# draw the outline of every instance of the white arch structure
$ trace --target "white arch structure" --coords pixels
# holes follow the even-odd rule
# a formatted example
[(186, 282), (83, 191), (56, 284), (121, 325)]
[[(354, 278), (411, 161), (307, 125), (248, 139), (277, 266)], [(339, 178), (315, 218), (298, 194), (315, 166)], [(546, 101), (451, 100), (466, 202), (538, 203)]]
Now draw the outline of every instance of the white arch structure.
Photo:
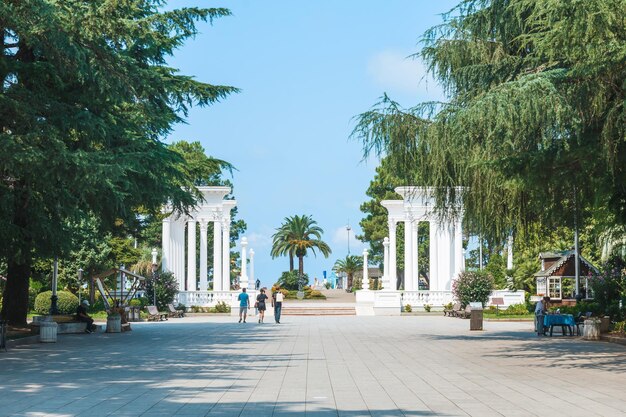
[[(208, 250), (209, 246), (207, 232), (209, 222), (214, 224), (214, 232), (212, 237), (213, 261), (213, 292), (230, 292), (230, 233), (231, 211), (237, 204), (235, 200), (227, 200), (223, 199), (232, 191), (230, 187), (199, 186), (198, 188), (204, 199), (187, 215), (173, 212), (162, 221), (162, 270), (172, 272), (177, 279), (180, 293), (178, 301), (187, 305), (200, 305), (211, 304), (213, 297), (207, 297), (208, 287)], [(198, 222), (200, 231), (199, 241), (200, 248), (199, 272), (197, 268), (196, 249)], [(192, 249), (185, 251), (185, 234), (187, 234), (187, 247)], [(170, 212), (171, 208), (166, 207), (163, 212)], [(230, 296), (221, 298), (230, 300)]]
[(462, 228), (463, 212), (461, 208), (457, 209), (454, 217), (450, 216), (441, 217), (435, 210), (436, 202), (434, 195), (434, 189), (430, 187), (405, 186), (396, 188), (395, 191), (402, 196), (404, 200), (384, 200), (380, 203), (388, 210), (389, 246), (389, 253), (388, 262), (385, 266), (385, 277), (383, 281), (383, 288), (389, 290), (396, 290), (397, 274), (396, 260), (397, 256), (396, 227), (399, 222), (404, 222), (404, 260), (405, 270), (404, 291), (417, 291), (419, 278), (418, 271), (418, 222), (430, 222), (429, 273), (430, 291), (451, 291), (452, 280), (461, 272), (465, 270), (465, 263), (462, 242)]

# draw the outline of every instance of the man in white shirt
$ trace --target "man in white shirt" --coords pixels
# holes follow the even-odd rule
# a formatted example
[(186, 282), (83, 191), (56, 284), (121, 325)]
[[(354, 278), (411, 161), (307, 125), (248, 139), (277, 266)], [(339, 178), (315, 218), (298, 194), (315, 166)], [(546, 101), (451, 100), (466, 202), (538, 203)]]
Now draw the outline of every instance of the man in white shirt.
[(276, 323), (280, 325), (280, 319), (282, 307), (282, 305), (284, 297), (279, 286), (273, 294), (272, 299), (272, 305), (274, 309), (274, 314)]

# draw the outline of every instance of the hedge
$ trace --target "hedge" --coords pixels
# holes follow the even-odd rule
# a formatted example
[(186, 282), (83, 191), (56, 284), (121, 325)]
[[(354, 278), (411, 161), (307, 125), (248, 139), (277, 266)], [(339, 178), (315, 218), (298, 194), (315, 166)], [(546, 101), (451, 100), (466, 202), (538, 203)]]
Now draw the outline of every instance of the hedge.
[[(57, 294), (58, 298), (57, 302), (57, 306), (60, 314), (70, 314), (75, 313), (79, 303), (78, 297), (67, 291), (58, 291)], [(48, 315), (51, 305), (51, 301), (52, 291), (46, 291), (37, 295), (34, 305), (35, 312), (41, 315)]]

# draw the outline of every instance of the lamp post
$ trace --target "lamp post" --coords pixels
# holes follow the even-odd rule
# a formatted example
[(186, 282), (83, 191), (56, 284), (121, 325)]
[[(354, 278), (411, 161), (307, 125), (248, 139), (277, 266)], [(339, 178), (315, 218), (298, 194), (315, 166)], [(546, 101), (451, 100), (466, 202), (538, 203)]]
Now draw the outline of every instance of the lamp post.
[(350, 255), (350, 235), (351, 227), (348, 220), (348, 223), (346, 227), (346, 228), (348, 235), (348, 255)]
[(57, 291), (58, 279), (58, 257), (55, 256), (53, 266), (52, 287), (51, 306), (49, 312), (50, 315), (59, 315), (57, 300), (58, 301)]
[(157, 258), (158, 252), (156, 248), (153, 248), (152, 253), (151, 251), (152, 259), (152, 274), (153, 296), (153, 305), (156, 306), (156, 282), (157, 274), (156, 276), (157, 266)]
[(79, 288), (78, 292), (79, 296), (79, 305), (81, 302), (81, 291), (80, 291), (82, 284), (83, 274), (83, 270), (84, 269), (80, 268), (78, 270), (78, 276)]

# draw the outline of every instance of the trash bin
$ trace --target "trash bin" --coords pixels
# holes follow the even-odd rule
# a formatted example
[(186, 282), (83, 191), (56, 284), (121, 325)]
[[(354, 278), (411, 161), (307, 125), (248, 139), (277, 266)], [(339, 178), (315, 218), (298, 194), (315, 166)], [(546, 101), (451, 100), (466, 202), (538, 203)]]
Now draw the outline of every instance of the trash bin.
[(106, 333), (120, 333), (121, 331), (121, 316), (118, 314), (112, 314), (107, 317), (107, 322)]
[(478, 302), (476, 303), (470, 303), (470, 307), (471, 311), (470, 316), (470, 330), (483, 330), (483, 308), (482, 303)]
[(57, 337), (58, 325), (51, 316), (47, 316), (45, 319), (39, 322), (39, 331), (40, 329), (39, 338), (40, 343), (57, 343)]

